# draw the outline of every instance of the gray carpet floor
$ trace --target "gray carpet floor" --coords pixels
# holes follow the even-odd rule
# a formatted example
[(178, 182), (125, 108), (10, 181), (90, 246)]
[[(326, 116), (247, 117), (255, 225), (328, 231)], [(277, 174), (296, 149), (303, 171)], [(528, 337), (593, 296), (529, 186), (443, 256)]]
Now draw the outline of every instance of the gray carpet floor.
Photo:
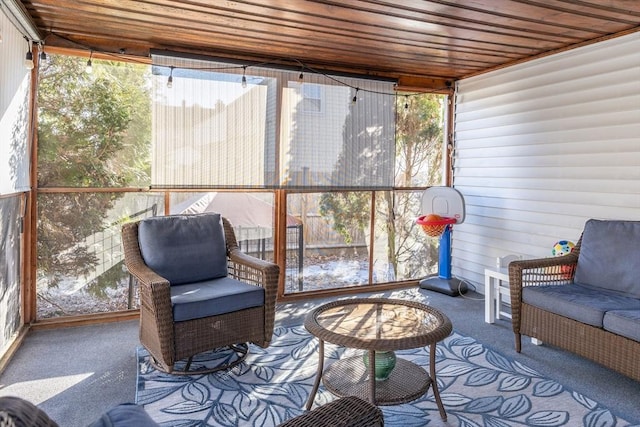
[[(86, 427), (107, 410), (117, 404), (134, 401), (136, 385), (136, 347), (139, 346), (137, 321), (30, 332), (8, 366), (0, 376), (0, 396), (13, 395), (22, 397), (38, 405), (63, 427)], [(482, 295), (472, 292), (460, 297), (452, 297), (420, 289), (427, 298), (428, 304), (440, 309), (449, 316), (457, 332), (472, 337), (509, 358), (517, 360), (566, 386), (606, 406), (619, 416), (640, 425), (640, 383), (579, 357), (555, 348), (532, 345), (528, 339), (523, 339), (523, 351), (519, 354), (514, 351), (514, 340), (509, 319), (497, 320), (495, 324), (485, 324), (484, 319), (484, 304)], [(328, 300), (315, 299), (302, 302), (279, 304), (277, 314), (278, 325), (299, 325), (311, 309)]]

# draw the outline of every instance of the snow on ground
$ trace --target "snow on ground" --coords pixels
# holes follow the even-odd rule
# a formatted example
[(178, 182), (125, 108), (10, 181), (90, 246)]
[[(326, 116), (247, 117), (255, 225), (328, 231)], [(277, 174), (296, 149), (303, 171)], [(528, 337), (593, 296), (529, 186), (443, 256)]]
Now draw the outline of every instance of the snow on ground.
[[(88, 293), (84, 286), (70, 293), (69, 287), (38, 289), (37, 315), (39, 319), (63, 316), (126, 310), (128, 306), (128, 279), (113, 289), (109, 288), (104, 290), (105, 297), (101, 298)], [(340, 255), (331, 255), (327, 256), (311, 255), (306, 257), (302, 275), (302, 291), (349, 287), (368, 284), (369, 265), (367, 255), (360, 256), (355, 254), (350, 256)], [(298, 270), (290, 267), (287, 271), (288, 278), (285, 282), (285, 293), (300, 292), (298, 280)], [(133, 308), (137, 308), (137, 290), (134, 289), (133, 302)], [(374, 282), (376, 277), (374, 273)]]

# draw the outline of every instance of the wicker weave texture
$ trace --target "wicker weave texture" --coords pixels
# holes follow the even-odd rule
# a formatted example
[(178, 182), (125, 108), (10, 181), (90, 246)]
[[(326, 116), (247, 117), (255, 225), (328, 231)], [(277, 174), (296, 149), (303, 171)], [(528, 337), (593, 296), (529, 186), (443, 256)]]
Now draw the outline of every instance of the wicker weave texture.
[(125, 263), (129, 272), (138, 280), (140, 297), (140, 341), (160, 366), (167, 372), (171, 372), (176, 362), (208, 350), (240, 343), (251, 342), (262, 347), (268, 346), (272, 338), (274, 326), (276, 296), (280, 270), (276, 264), (255, 258), (241, 252), (238, 246), (232, 226), (227, 219), (222, 219), (227, 248), (228, 266), (228, 276), (253, 285), (263, 287), (265, 291), (265, 303), (263, 307), (253, 308), (206, 318), (174, 323), (170, 294), (170, 285), (168, 281), (154, 272), (143, 262), (138, 241), (138, 222), (125, 224), (122, 228), (122, 235)]
[(538, 308), (527, 304), (522, 304), (522, 317), (521, 334), (537, 338), (546, 343), (564, 349), (601, 364), (640, 382), (640, 342), (635, 341), (593, 326), (582, 323)]
[(384, 426), (384, 421), (382, 412), (374, 405), (364, 400), (354, 396), (350, 396), (341, 398), (280, 424), (279, 427), (378, 427)]
[(640, 382), (640, 343), (596, 327), (579, 322), (522, 302), (522, 288), (529, 286), (564, 285), (572, 283), (576, 268), (582, 239), (580, 239), (570, 254), (559, 257), (515, 261), (509, 264), (509, 268), (512, 320), (512, 326), (516, 339), (516, 351), (521, 351), (521, 335), (533, 337), (551, 345), (564, 349), (601, 364)]
[[(328, 390), (339, 396), (356, 396), (379, 405), (391, 405), (411, 401), (424, 394), (431, 385), (442, 419), (446, 421), (447, 416), (438, 392), (435, 364), (436, 344), (451, 333), (452, 325), (448, 317), (435, 308), (413, 301), (383, 298), (354, 298), (333, 301), (316, 308), (305, 317), (304, 327), (319, 340), (319, 360), (315, 383), (306, 405), (308, 410), (312, 406), (321, 378)], [(398, 358), (388, 378), (379, 382), (375, 378), (375, 363), (369, 363), (367, 370), (362, 356), (348, 357), (335, 362), (324, 370), (324, 341), (345, 347), (368, 350), (368, 360), (373, 361), (376, 357), (375, 352), (417, 348), (430, 344), (429, 373), (412, 362)]]
[(50, 419), (46, 413), (35, 405), (21, 398), (12, 396), (0, 397), (0, 427), (58, 427), (57, 423)]
[[(384, 381), (377, 381), (375, 385), (375, 405), (395, 405), (413, 401), (427, 392), (432, 380), (423, 368), (401, 358), (397, 358), (394, 374)], [(323, 385), (336, 396), (356, 396), (364, 400), (368, 399), (371, 394), (370, 387), (369, 374), (364, 364), (362, 355), (336, 361), (327, 368), (323, 375)]]

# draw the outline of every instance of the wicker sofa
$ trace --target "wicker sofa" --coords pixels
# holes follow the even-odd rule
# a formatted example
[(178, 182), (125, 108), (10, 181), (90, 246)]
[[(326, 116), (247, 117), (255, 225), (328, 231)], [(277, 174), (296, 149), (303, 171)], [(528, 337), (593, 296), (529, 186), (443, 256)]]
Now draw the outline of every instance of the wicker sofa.
[(561, 257), (514, 261), (509, 264), (509, 275), (511, 296), (512, 322), (517, 352), (521, 352), (521, 336), (526, 335), (585, 357), (639, 381), (640, 373), (640, 221), (590, 220), (586, 222), (582, 235), (573, 252)]

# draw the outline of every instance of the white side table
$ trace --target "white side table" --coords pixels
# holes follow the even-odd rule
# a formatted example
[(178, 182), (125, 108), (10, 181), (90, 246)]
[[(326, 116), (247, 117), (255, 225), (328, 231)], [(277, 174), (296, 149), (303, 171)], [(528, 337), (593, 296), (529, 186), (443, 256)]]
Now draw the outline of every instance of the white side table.
[(485, 323), (493, 323), (502, 316), (511, 319), (511, 314), (502, 310), (502, 305), (503, 301), (508, 301), (510, 297), (508, 267), (503, 267), (497, 270), (487, 269), (484, 270), (485, 278)]

